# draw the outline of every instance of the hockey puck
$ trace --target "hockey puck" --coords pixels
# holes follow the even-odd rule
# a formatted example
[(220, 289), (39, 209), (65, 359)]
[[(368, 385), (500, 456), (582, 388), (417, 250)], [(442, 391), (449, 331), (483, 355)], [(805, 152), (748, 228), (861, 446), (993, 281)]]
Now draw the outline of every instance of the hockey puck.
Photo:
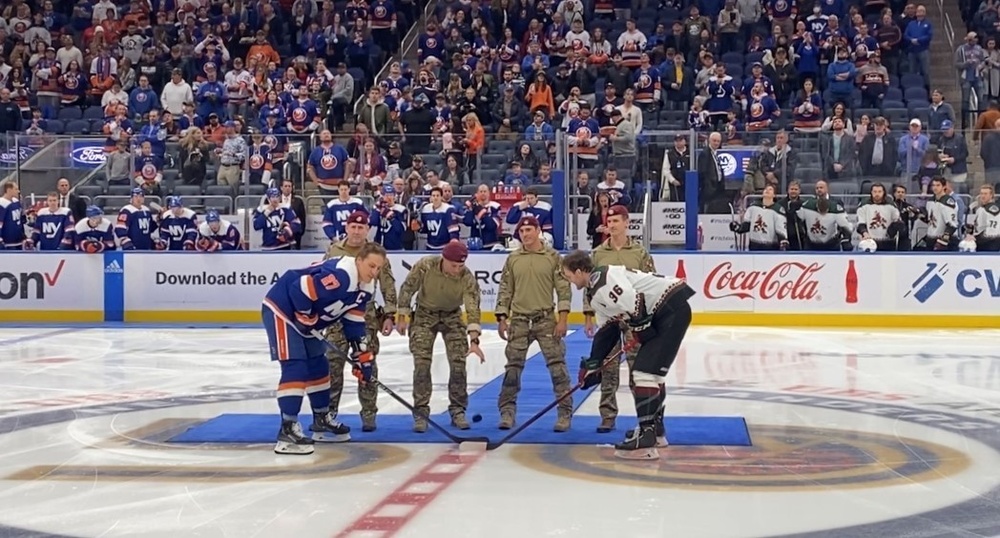
[(474, 414), (472, 417), (472, 421), (475, 423), (481, 422), (483, 418), (481, 414)]

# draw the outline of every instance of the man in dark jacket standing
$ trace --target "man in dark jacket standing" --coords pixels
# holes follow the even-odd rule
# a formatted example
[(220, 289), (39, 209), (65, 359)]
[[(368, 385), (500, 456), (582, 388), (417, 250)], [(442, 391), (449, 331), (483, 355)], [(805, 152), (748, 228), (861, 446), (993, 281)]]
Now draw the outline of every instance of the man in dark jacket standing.
[(24, 131), (22, 114), (18, 105), (11, 100), (11, 93), (9, 89), (3, 88), (0, 92), (0, 133), (19, 133)]

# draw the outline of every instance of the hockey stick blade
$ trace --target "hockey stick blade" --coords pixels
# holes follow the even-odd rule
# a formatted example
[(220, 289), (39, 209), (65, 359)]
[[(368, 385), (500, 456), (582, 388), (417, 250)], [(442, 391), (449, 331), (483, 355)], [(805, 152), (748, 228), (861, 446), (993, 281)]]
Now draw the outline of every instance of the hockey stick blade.
[[(522, 432), (558, 405), (583, 387), (583, 382), (578, 382), (575, 386), (541, 410), (504, 437), (498, 441), (489, 442), (486, 447), (486, 450), (491, 451), (497, 449)], [(619, 361), (623, 352), (623, 348), (618, 348), (615, 352), (606, 359), (601, 365), (600, 369), (602, 370), (613, 362)]]
[[(407, 401), (383, 383), (376, 378), (372, 378), (369, 382), (374, 384), (407, 409), (414, 415), (425, 419), (429, 425), (453, 442), (461, 446), (464, 443), (472, 443), (484, 446), (488, 446), (489, 438), (483, 436), (471, 437), (461, 437), (453, 434), (433, 420), (427, 414), (418, 411)], [(358, 363), (342, 350), (324, 338), (320, 331), (312, 330), (311, 335), (324, 343), (328, 349), (337, 355), (342, 357), (354, 366), (358, 366)]]

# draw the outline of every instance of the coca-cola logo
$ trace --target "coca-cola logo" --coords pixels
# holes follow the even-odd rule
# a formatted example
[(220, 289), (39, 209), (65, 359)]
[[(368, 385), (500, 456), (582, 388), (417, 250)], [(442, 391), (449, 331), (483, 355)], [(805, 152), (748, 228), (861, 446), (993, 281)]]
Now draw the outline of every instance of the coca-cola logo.
[(780, 263), (769, 270), (734, 271), (730, 261), (718, 265), (709, 272), (705, 280), (703, 294), (710, 299), (720, 299), (730, 297), (744, 299), (753, 298), (765, 300), (773, 300), (807, 301), (817, 299), (818, 289), (818, 281), (815, 275), (825, 266), (817, 263), (806, 264), (798, 262), (786, 262)]

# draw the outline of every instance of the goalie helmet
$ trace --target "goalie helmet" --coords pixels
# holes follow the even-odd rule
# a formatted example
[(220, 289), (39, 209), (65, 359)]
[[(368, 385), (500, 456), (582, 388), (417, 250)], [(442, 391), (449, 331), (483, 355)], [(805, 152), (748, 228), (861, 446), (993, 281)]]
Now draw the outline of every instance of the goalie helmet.
[(958, 250), (961, 252), (976, 252), (977, 245), (974, 239), (970, 238), (961, 241), (958, 246)]
[(860, 241), (857, 246), (857, 250), (863, 252), (877, 252), (877, 243), (873, 239), (869, 238)]

